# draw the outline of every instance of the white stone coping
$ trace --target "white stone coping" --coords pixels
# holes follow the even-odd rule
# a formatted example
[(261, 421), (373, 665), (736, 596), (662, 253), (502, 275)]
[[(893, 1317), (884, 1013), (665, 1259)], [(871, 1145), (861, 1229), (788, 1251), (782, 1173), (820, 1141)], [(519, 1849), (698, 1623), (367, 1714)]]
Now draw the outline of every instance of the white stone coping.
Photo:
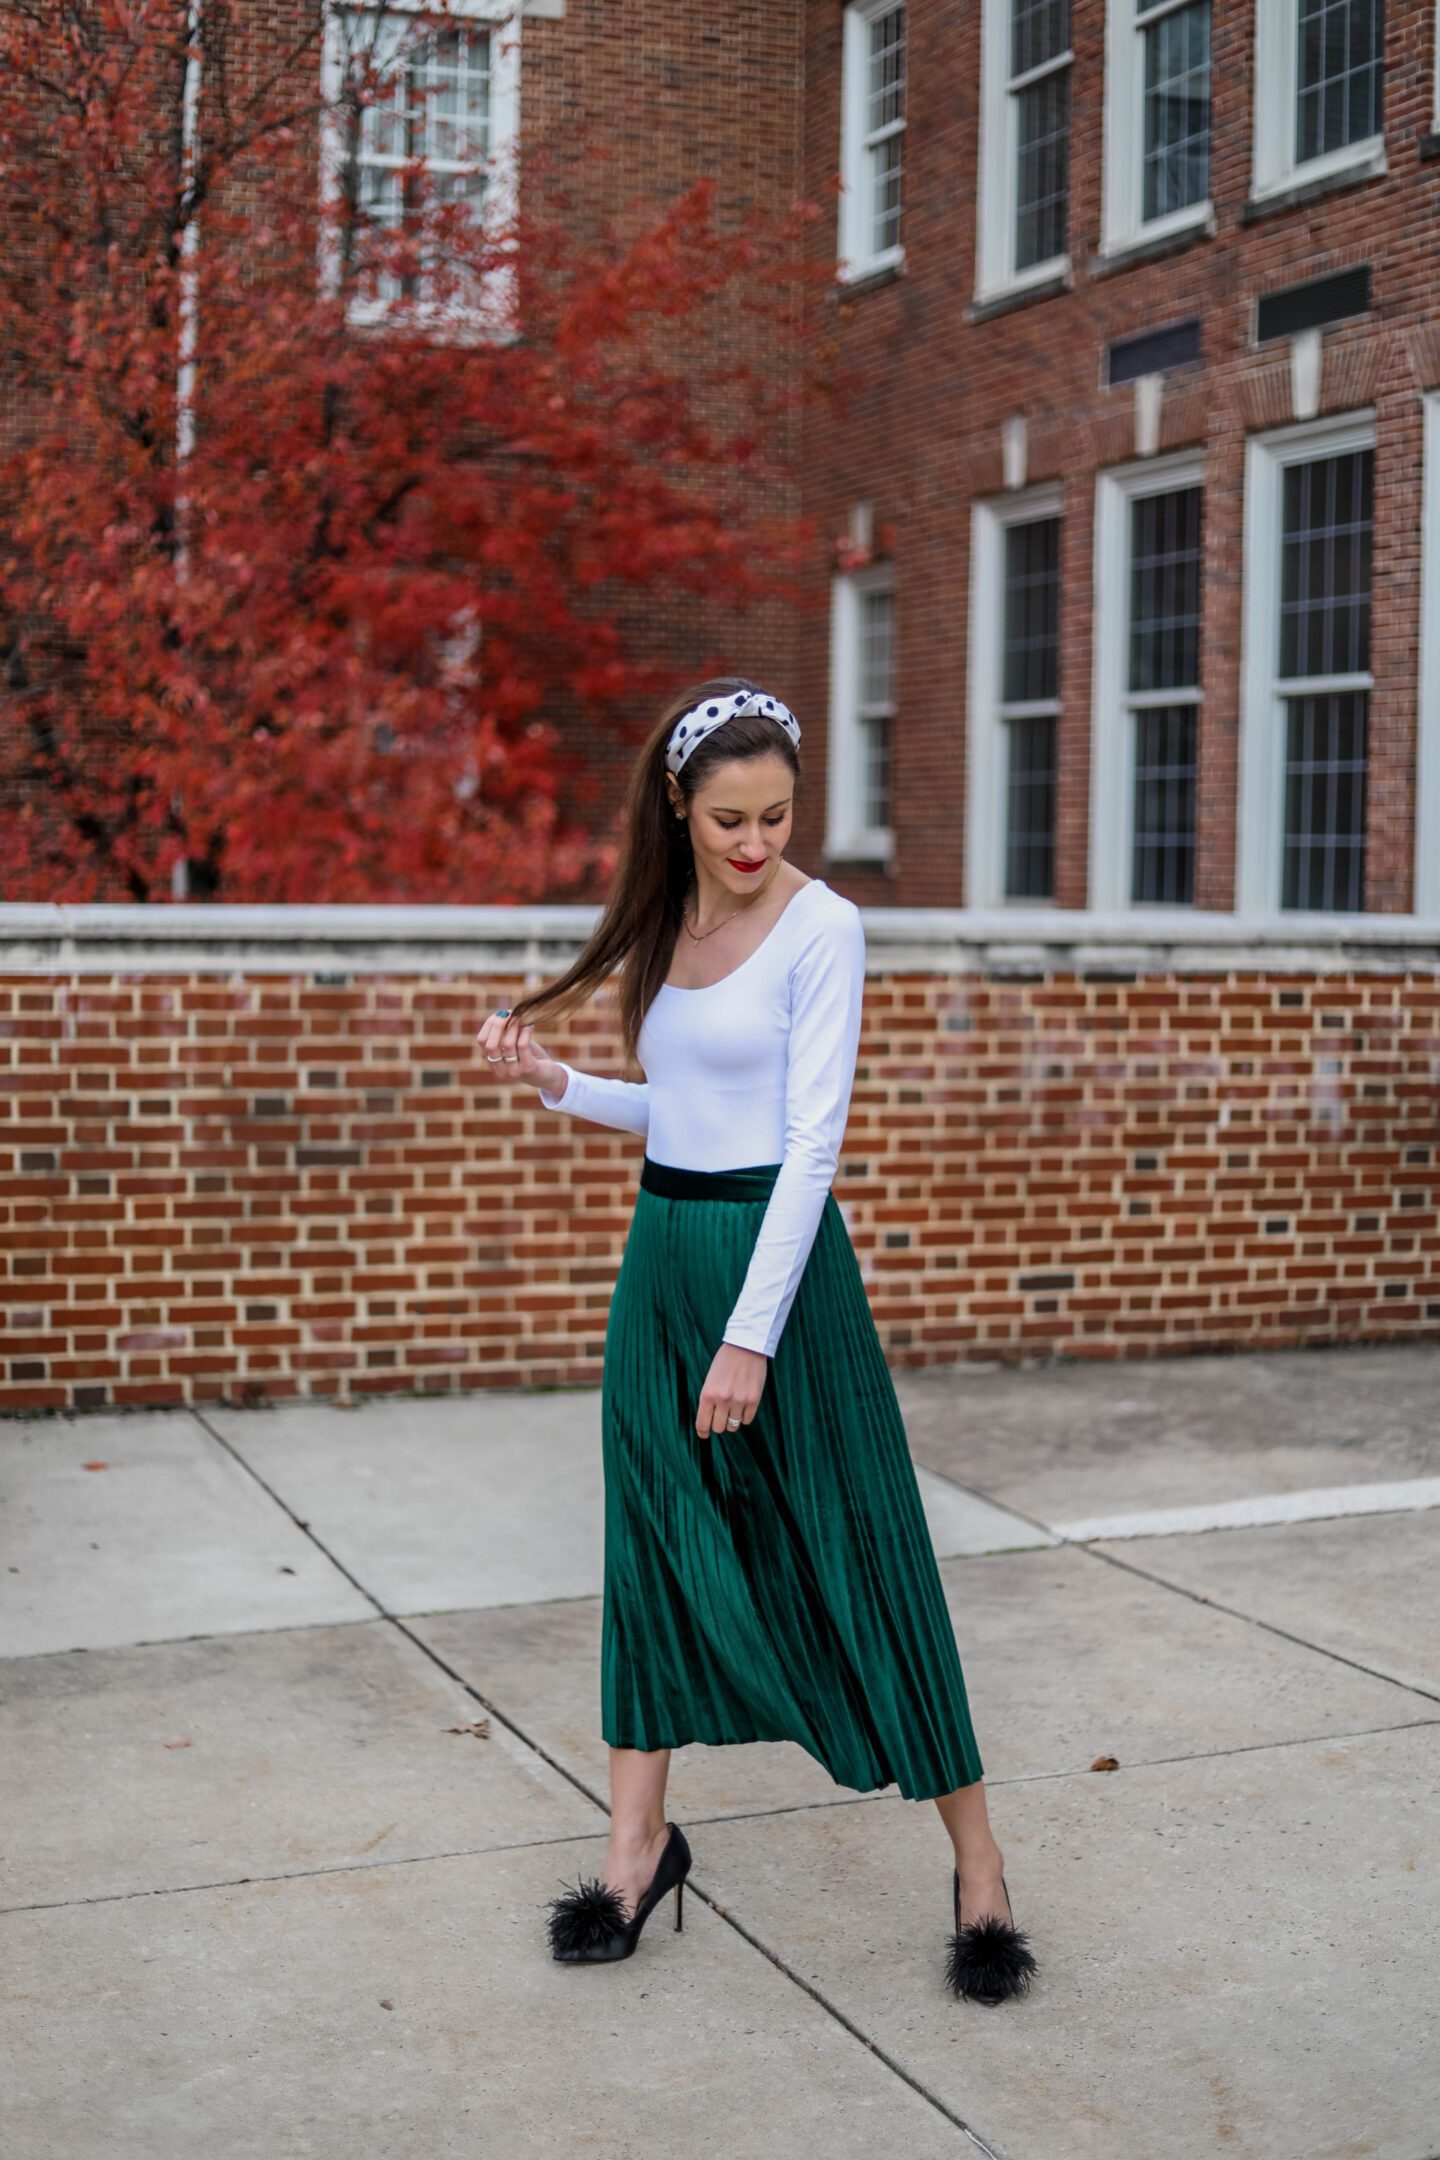
[[(0, 903), (0, 973), (45, 975), (214, 974), (520, 974), (540, 981), (559, 972), (574, 956), (600, 914), (596, 905), (443, 906), (85, 905)], [(1245, 922), (1232, 915), (1172, 910), (1109, 915), (1049, 908), (989, 910), (862, 907), (870, 974), (1131, 975), (1399, 973), (1440, 976), (1440, 921), (1399, 915), (1296, 916)]]

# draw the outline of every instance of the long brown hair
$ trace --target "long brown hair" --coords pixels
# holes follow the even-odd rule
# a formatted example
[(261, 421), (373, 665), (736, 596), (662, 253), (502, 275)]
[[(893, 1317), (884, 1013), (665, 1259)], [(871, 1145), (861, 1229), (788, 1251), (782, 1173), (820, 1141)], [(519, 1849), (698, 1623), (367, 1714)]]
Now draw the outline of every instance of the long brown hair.
[[(721, 677), (694, 684), (669, 702), (637, 757), (629, 783), (620, 853), (610, 896), (591, 935), (577, 958), (553, 984), (518, 998), (509, 1010), (523, 1024), (541, 1013), (559, 1019), (578, 1007), (617, 967), (621, 969), (618, 996), (623, 1047), (627, 1060), (634, 1060), (642, 1021), (668, 970), (693, 869), (693, 852), (688, 821), (677, 816), (669, 792), (665, 752), (674, 724), (693, 704), (756, 687), (742, 677)], [(718, 765), (779, 753), (800, 781), (799, 759), (788, 733), (764, 713), (730, 719), (702, 739), (674, 778), (688, 807)]]

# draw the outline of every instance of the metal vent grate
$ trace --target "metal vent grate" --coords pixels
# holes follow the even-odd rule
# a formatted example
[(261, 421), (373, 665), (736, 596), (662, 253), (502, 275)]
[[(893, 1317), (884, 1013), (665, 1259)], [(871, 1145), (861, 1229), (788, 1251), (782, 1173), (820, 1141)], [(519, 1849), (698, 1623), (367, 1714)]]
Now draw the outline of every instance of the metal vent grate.
[(1370, 291), (1371, 265), (1365, 264), (1260, 297), (1256, 304), (1255, 339), (1257, 343), (1325, 325), (1368, 312), (1371, 305)]
[(1196, 318), (1155, 330), (1136, 334), (1112, 342), (1108, 348), (1108, 384), (1113, 387), (1147, 374), (1162, 372), (1199, 361), (1201, 354), (1200, 321)]

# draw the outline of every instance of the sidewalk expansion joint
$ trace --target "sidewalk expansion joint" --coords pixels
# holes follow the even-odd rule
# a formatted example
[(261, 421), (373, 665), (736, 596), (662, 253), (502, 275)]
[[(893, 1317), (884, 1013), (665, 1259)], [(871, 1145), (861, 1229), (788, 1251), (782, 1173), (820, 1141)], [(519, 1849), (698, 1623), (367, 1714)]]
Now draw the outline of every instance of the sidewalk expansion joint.
[(1076, 1548), (1097, 1562), (1128, 1572), (1152, 1584), (1207, 1608), (1224, 1614), (1370, 1677), (1396, 1687), (1425, 1701), (1440, 1702), (1440, 1691), (1426, 1687), (1415, 1681), (1402, 1680), (1337, 1649), (1314, 1641), (1274, 1622), (1172, 1581), (1159, 1573), (1117, 1553), (1100, 1551), (1090, 1545)]

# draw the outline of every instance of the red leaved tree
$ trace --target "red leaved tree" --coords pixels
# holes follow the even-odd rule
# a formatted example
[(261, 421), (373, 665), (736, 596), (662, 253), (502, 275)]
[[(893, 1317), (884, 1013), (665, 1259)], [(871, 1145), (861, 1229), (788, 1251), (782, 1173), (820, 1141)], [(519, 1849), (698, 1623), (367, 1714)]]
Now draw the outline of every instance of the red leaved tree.
[(8, 0), (0, 14), (0, 175), (14, 220), (0, 267), (0, 346), (12, 399), (10, 444), (0, 469), (0, 649), (4, 660), (0, 832), (6, 898), (523, 899), (561, 890), (608, 866), (608, 848), (560, 814), (557, 723), (630, 722), (675, 673), (644, 621), (692, 595), (699, 622), (788, 588), (808, 538), (788, 514), (782, 455), (795, 404), (821, 387), (804, 325), (797, 210), (771, 222), (721, 220), (708, 184), (617, 233), (574, 208), (527, 154), (520, 184), (488, 147), (486, 96), (503, 62), (505, 32), (432, 16), (324, 53), (321, 18), (286, 51), (257, 43), (238, 0)]

